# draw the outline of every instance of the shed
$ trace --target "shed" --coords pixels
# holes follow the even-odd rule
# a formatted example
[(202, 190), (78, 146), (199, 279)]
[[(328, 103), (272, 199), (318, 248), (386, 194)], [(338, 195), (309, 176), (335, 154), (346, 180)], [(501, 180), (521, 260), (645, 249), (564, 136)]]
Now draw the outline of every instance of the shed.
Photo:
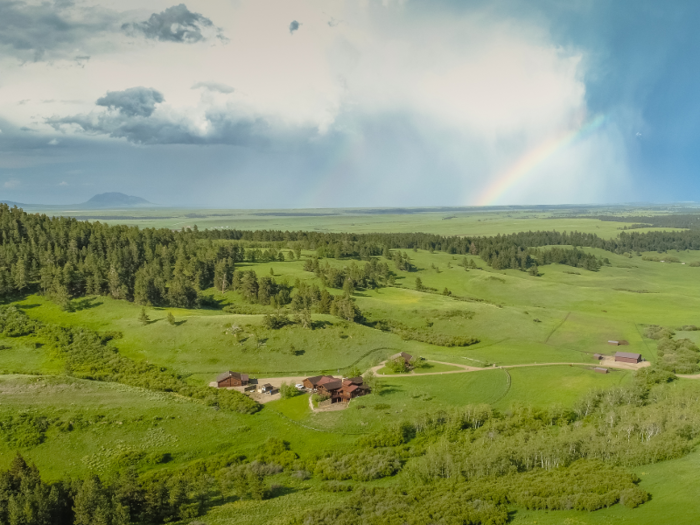
[(603, 357), (603, 355), (598, 353), (595, 353), (593, 357), (597, 360), (601, 360)]
[(618, 362), (637, 363), (641, 362), (642, 358), (641, 354), (636, 353), (620, 352), (615, 353), (615, 361)]
[(260, 385), (258, 388), (258, 392), (263, 394), (272, 392), (274, 388), (270, 383), (265, 383), (267, 384)]
[(610, 372), (609, 371), (607, 368), (600, 367), (596, 367), (592, 369), (598, 373), (606, 374)]
[(404, 360), (406, 365), (410, 365), (412, 363), (410, 363), (413, 358), (414, 357), (409, 354), (405, 352), (401, 352), (390, 356), (389, 360), (395, 361), (394, 360), (402, 359)]
[(248, 384), (249, 379), (248, 374), (244, 374), (232, 371), (228, 371), (221, 374), (217, 377), (216, 383), (218, 388), (222, 388), (240, 386), (244, 386)]
[(608, 344), (616, 346), (619, 346), (620, 344), (621, 343), (617, 340), (610, 340), (609, 339)]

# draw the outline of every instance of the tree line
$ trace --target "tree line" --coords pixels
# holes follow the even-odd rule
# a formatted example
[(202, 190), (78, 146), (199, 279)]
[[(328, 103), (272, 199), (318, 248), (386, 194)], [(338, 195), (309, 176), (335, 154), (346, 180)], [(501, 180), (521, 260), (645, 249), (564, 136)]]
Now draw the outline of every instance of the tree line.
[[(574, 232), (527, 232), (489, 237), (444, 236), (424, 233), (384, 233), (350, 234), (344, 233), (220, 230), (200, 231), (196, 228), (179, 231), (85, 222), (70, 218), (31, 214), (2, 204), (0, 211), (0, 297), (24, 293), (34, 286), (68, 310), (72, 298), (87, 295), (106, 295), (143, 304), (191, 308), (200, 305), (202, 290), (213, 287), (223, 291), (232, 286), (237, 263), (300, 259), (302, 250), (315, 250), (318, 257), (366, 260), (367, 264), (340, 270), (308, 260), (306, 264), (330, 286), (376, 287), (391, 284), (393, 276), (387, 264), (376, 259), (381, 256), (393, 261), (397, 271), (411, 271), (416, 269), (405, 250), (418, 249), (466, 255), (478, 255), (494, 269), (528, 269), (539, 264), (558, 262), (594, 270), (605, 262), (575, 248), (585, 247), (598, 248), (614, 253), (700, 249), (700, 230), (638, 233), (622, 232), (617, 239), (602, 239), (593, 234)], [(575, 249), (557, 248), (537, 249), (546, 246), (573, 246)], [(259, 243), (269, 243), (265, 249)]]

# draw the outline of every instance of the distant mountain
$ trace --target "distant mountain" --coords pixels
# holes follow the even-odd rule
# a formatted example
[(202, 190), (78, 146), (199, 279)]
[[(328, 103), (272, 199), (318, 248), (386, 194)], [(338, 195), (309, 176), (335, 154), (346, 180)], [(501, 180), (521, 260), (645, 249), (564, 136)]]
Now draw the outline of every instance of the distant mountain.
[(93, 209), (108, 208), (128, 208), (153, 206), (153, 204), (143, 198), (132, 196), (117, 192), (101, 193), (94, 196), (86, 202), (80, 205), (83, 208)]

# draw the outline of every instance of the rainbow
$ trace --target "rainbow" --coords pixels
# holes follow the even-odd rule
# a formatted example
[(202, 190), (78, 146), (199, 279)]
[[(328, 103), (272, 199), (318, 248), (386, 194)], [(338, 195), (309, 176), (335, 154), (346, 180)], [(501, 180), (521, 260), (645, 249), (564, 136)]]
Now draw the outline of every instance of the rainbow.
[(480, 206), (492, 205), (506, 192), (536, 167), (558, 152), (602, 126), (607, 118), (603, 115), (599, 115), (579, 128), (548, 139), (524, 155), (504, 173), (499, 176), (481, 193), (476, 204)]

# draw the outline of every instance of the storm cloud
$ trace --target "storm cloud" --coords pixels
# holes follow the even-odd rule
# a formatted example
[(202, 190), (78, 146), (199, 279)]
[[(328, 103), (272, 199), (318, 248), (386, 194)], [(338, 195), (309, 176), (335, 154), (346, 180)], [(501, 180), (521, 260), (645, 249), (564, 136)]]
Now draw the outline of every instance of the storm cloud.
[(118, 13), (99, 7), (76, 7), (68, 2), (46, 2), (36, 5), (11, 0), (0, 2), (0, 48), (7, 54), (18, 58), (23, 61), (36, 61), (71, 58), (84, 59), (86, 47), (101, 34), (118, 31)]
[(212, 144), (243, 145), (257, 147), (264, 146), (274, 140), (286, 140), (283, 136), (291, 137), (290, 142), (305, 140), (311, 131), (305, 128), (301, 129), (285, 130), (271, 124), (264, 118), (238, 115), (230, 110), (209, 107), (204, 113), (192, 116), (192, 112), (161, 106), (165, 99), (161, 93), (151, 88), (135, 87), (120, 91), (110, 92), (96, 101), (96, 106), (107, 107), (106, 111), (62, 117), (52, 117), (45, 120), (54, 130), (62, 132), (76, 131), (85, 134), (124, 139), (131, 143), (147, 145), (165, 144), (198, 145)]
[(161, 12), (152, 14), (147, 21), (128, 24), (123, 24), (122, 29), (129, 31), (143, 34), (146, 38), (169, 42), (186, 43), (194, 43), (207, 39), (205, 33), (207, 29), (215, 29), (212, 21), (201, 14), (192, 12), (182, 3), (168, 8)]
[(155, 109), (156, 104), (162, 103), (164, 99), (163, 95), (154, 89), (142, 87), (135, 87), (120, 91), (109, 92), (103, 97), (99, 98), (96, 102), (97, 106), (102, 106), (118, 110), (123, 115), (132, 117), (137, 116), (149, 117)]

